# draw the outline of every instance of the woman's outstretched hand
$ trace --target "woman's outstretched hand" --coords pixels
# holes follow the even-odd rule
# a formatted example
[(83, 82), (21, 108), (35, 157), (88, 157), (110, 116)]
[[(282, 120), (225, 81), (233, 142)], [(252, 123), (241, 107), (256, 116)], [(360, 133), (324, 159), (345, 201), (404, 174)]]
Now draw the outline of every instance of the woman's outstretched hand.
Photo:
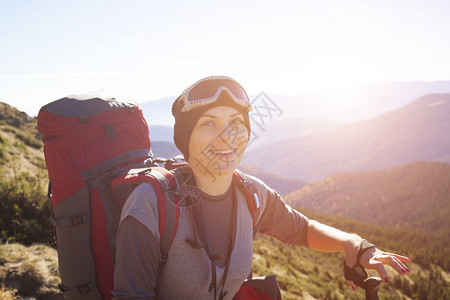
[[(345, 264), (352, 269), (359, 264), (366, 269), (372, 269), (377, 271), (384, 283), (388, 283), (389, 279), (384, 265), (388, 265), (395, 269), (399, 274), (405, 275), (410, 273), (409, 268), (403, 263), (411, 261), (411, 258), (404, 256), (383, 251), (378, 249), (372, 244), (363, 239), (356, 234), (348, 233), (326, 225), (310, 219), (308, 226), (307, 237), (308, 246), (313, 249), (325, 252), (345, 251)], [(358, 287), (351, 281), (347, 280), (354, 290)]]
[[(383, 251), (374, 247), (371, 248), (367, 249), (361, 257), (359, 261), (362, 266), (367, 269), (371, 269), (376, 270), (379, 274), (381, 278), (384, 283), (389, 283), (389, 280), (385, 265), (388, 265), (402, 275), (406, 275), (410, 273), (410, 269), (403, 262), (410, 262), (412, 259), (408, 257), (396, 254)], [(346, 258), (347, 263), (353, 262), (352, 263), (353, 266), (356, 262), (356, 257), (353, 255), (349, 255), (346, 253), (347, 260)], [(347, 280), (347, 281), (355, 291), (358, 287), (351, 281)]]

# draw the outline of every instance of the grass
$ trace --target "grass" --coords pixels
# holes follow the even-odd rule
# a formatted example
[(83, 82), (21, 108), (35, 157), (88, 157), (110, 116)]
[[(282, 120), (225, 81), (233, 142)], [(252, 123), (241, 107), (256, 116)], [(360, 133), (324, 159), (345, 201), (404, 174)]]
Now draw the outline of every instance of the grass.
[(21, 133), (16, 133), (16, 138), (20, 140), (26, 145), (38, 150), (42, 148), (42, 142), (32, 137), (27, 134)]
[(19, 152), (23, 154), (27, 154), (28, 152), (27, 153), (27, 148), (25, 144), (26, 143), (24, 143), (19, 140), (17, 140), (14, 144), (14, 148)]
[(7, 151), (5, 149), (6, 144), (7, 146), (7, 141), (4, 137), (0, 135), (0, 163), (6, 162), (7, 158)]
[(17, 290), (5, 287), (4, 284), (4, 282), (0, 288), (0, 299), (5, 300), (22, 299), (22, 297), (18, 297), (17, 294)]
[(5, 125), (0, 128), (0, 129), (5, 132), (16, 133), (16, 129), (8, 125), (2, 124)]
[(63, 299), (58, 289), (59, 277), (56, 250), (50, 247), (41, 244), (37, 244), (27, 247), (20, 244), (5, 244), (0, 246), (0, 279), (3, 283), (0, 293), (0, 299), (17, 299), (16, 292), (25, 297), (29, 296), (44, 299)]
[(41, 157), (35, 157), (31, 159), (30, 158), (31, 163), (37, 167), (38, 167), (38, 170), (45, 170), (46, 168), (46, 166), (45, 159)]
[(8, 154), (7, 153), (3, 147), (4, 146), (0, 146), (0, 163), (2, 162), (6, 162)]
[[(327, 299), (331, 300), (336, 299), (365, 299), (364, 292), (361, 288), (355, 292), (347, 285), (343, 276), (342, 264), (344, 257), (342, 253), (326, 253), (318, 252), (308, 248), (302, 247), (284, 245), (273, 238), (261, 235), (258, 236), (254, 243), (254, 251), (253, 270), (254, 276), (263, 276), (271, 274), (275, 274), (277, 278), (282, 294), (284, 300), (305, 299)], [(396, 299), (409, 299), (401, 289), (399, 281), (407, 281), (412, 276), (399, 276), (391, 269), (387, 267), (390, 279), (398, 284), (384, 284), (380, 287), (379, 296), (381, 300)], [(369, 270), (369, 276), (378, 276), (376, 272)], [(413, 264), (413, 268), (419, 267)], [(437, 297), (436, 299), (446, 299)]]
[[(13, 178), (18, 174), (25, 171), (31, 173), (40, 172), (40, 170), (46, 170), (43, 151), (42, 150), (42, 143), (35, 133), (36, 129), (20, 128), (14, 128), (8, 125), (1, 125), (0, 121), (0, 164), (2, 167), (2, 172), (1, 176), (7, 178)], [(36, 126), (35, 123), (28, 123), (27, 126)]]

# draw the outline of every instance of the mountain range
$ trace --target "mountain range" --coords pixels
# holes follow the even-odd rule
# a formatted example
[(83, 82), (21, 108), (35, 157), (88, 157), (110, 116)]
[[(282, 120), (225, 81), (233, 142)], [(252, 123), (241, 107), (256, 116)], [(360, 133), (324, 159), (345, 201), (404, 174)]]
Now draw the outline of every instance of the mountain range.
[(154, 141), (158, 141), (173, 142), (173, 127), (166, 125), (149, 125), (150, 138), (152, 142)]
[[(304, 182), (277, 169), (277, 173), (290, 178), (270, 174), (253, 165), (241, 164), (240, 169), (262, 179), (274, 188), (278, 181), (288, 185), (290, 190), (284, 192), (286, 201), (314, 219), (363, 236), (385, 250), (412, 256), (414, 261), (408, 265), (412, 271), (411, 275), (403, 278), (390, 274), (391, 284), (380, 287), (380, 299), (449, 299), (448, 284), (450, 265), (448, 244), (450, 179), (450, 164), (438, 162), (415, 162), (406, 165), (374, 171), (338, 173), (308, 185)], [(342, 256), (315, 252), (309, 249), (283, 245), (270, 238), (257, 237), (254, 247), (254, 275), (258, 276), (276, 273), (283, 293), (283, 299), (358, 299), (364, 296), (361, 290), (353, 294), (342, 277)], [(349, 126), (353, 129), (355, 138), (359, 136), (358, 128), (367, 134), (369, 128), (386, 127), (377, 141), (388, 140), (386, 147), (409, 130), (409, 138), (398, 141), (397, 148), (410, 148), (414, 141), (434, 156), (444, 161), (449, 157), (446, 151), (436, 153), (435, 148), (446, 149), (448, 126), (448, 95), (428, 95), (398, 110), (387, 113), (381, 120), (369, 126), (374, 119), (326, 128), (311, 128), (311, 133), (302, 135), (299, 140), (315, 137), (317, 141), (324, 141), (318, 137), (342, 130)], [(40, 137), (36, 129), (36, 120), (7, 105), (0, 103), (0, 165), (5, 186), (18, 190), (10, 194), (27, 199), (46, 221), (50, 213), (46, 196), (35, 197), (19, 191), (22, 185), (44, 187), (47, 181)], [(4, 283), (0, 288), (0, 298), (10, 293), (5, 299), (15, 299), (14, 293), (25, 298), (38, 296), (36, 290), (45, 288), (45, 299), (63, 299), (57, 287), (56, 251), (42, 245), (33, 246), (26, 250), (20, 245), (11, 243), (0, 245), (0, 280)], [(38, 239), (28, 231), (35, 228), (26, 224), (47, 224), (47, 235), (52, 236), (49, 222), (39, 221), (36, 213), (31, 214), (13, 198), (6, 198), (0, 207), (11, 206), (16, 213), (3, 214), (1, 221), (17, 225), (17, 234), (10, 236), (3, 233), (2, 238), (12, 241), (25, 233), (37, 243), (48, 243), (43, 239)], [(153, 151), (159, 156), (172, 157), (171, 151), (177, 151), (172, 142), (163, 139), (167, 128), (150, 128)], [(285, 158), (279, 155), (278, 148), (271, 148), (274, 152), (262, 157), (261, 165), (266, 166), (273, 160), (282, 165)], [(285, 125), (280, 121), (280, 130), (286, 130), (288, 135), (298, 130), (297, 125)], [(309, 211), (308, 208), (318, 211), (364, 221), (365, 223)], [(264, 142), (258, 152), (274, 145)], [(30, 288), (31, 284), (36, 288), (24, 294), (24, 287)], [(284, 145), (284, 140), (279, 140), (278, 147)], [(26, 218), (25, 211), (31, 216), (32, 220)], [(21, 178), (22, 172), (29, 174)], [(32, 263), (28, 258), (32, 252)], [(407, 122), (419, 123), (413, 126)], [(267, 129), (267, 136), (272, 135)]]
[(439, 162), (417, 162), (394, 168), (367, 172), (352, 172), (336, 174), (319, 181), (313, 183), (285, 196), (285, 201), (295, 207), (307, 208), (321, 213), (349, 218), (363, 222), (397, 228), (404, 228), (425, 230), (429, 232), (448, 231), (450, 227), (450, 176), (450, 164)]
[(338, 120), (353, 121), (368, 119), (372, 118), (389, 111), (400, 108), (408, 104), (413, 100), (428, 94), (437, 93), (450, 93), (450, 81), (440, 81), (430, 82), (417, 81), (413, 82), (395, 82), (373, 83), (362, 84), (350, 87), (329, 91), (318, 92), (295, 96), (269, 95), (283, 111), (283, 118), (303, 118), (326, 119), (331, 117)]
[(439, 161), (450, 162), (450, 139), (447, 134), (450, 130), (450, 94), (431, 94), (422, 97), (403, 107), (383, 114), (371, 119), (349, 123), (337, 129), (316, 134), (286, 140), (246, 153), (244, 162), (255, 165), (270, 172), (289, 177), (298, 178), (309, 182), (321, 179), (336, 173), (351, 171), (364, 171), (390, 168), (417, 161)]
[[(372, 118), (380, 114), (399, 108), (424, 95), (434, 93), (450, 93), (450, 81), (425, 82), (417, 81), (415, 82), (393, 82), (365, 84), (338, 90), (288, 96), (266, 92), (264, 99), (267, 103), (277, 106), (277, 113), (266, 120), (268, 124), (277, 119), (304, 119), (309, 120), (313, 119), (322, 120), (335, 119), (343, 121), (354, 121)], [(160, 125), (173, 126), (174, 120), (171, 112), (172, 102), (176, 99), (176, 95), (155, 100), (149, 100), (139, 101), (139, 105), (143, 108), (144, 114), (149, 125)], [(248, 95), (254, 106), (262, 105), (260, 94)], [(345, 104), (351, 102), (351, 106)]]

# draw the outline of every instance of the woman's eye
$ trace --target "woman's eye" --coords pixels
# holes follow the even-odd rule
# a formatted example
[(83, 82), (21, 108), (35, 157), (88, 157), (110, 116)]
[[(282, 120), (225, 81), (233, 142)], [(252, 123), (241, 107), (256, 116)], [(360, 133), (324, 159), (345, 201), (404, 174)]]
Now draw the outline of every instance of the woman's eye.
[(244, 123), (242, 119), (240, 118), (238, 118), (234, 120), (232, 124), (236, 126), (238, 125), (242, 125)]
[(216, 124), (212, 121), (209, 120), (207, 121), (202, 122), (202, 127), (212, 127)]

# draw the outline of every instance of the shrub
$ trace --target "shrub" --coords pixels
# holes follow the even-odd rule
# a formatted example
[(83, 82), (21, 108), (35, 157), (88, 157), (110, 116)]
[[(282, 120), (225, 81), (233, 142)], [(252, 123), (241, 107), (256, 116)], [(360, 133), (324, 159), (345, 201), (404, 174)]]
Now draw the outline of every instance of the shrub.
[(16, 133), (15, 137), (22, 141), (26, 145), (36, 149), (41, 149), (42, 145), (42, 142), (39, 141), (32, 137), (31, 136), (20, 133)]
[(40, 243), (51, 244), (53, 239), (52, 234), (52, 228), (49, 219), (51, 209), (44, 191), (37, 178), (31, 176), (27, 173), (22, 173), (13, 180), (6, 181), (1, 179), (0, 184), (0, 243), (11, 242), (18, 242), (27, 245), (34, 243)]
[(46, 168), (46, 164), (44, 159), (40, 157), (35, 157), (31, 162), (40, 169), (45, 170)]
[(7, 155), (6, 151), (5, 150), (3, 147), (0, 147), (0, 162), (2, 162), (6, 161)]

